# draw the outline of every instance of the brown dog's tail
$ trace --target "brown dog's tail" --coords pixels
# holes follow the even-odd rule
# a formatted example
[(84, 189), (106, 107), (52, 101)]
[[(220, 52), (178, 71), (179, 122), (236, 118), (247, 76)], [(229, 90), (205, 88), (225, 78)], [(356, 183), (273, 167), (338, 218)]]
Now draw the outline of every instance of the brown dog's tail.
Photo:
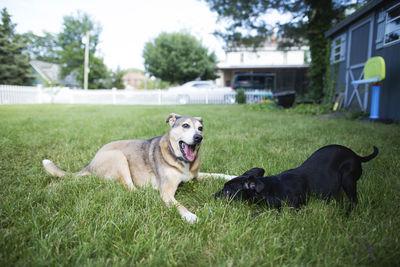
[(367, 162), (376, 157), (379, 151), (377, 147), (375, 146), (373, 146), (374, 151), (373, 153), (369, 155), (364, 157), (360, 157), (361, 161), (363, 162)]
[[(60, 169), (51, 161), (47, 159), (43, 159), (42, 163), (47, 172), (51, 174), (52, 176), (57, 177), (61, 177), (66, 175), (70, 173), (64, 171)], [(77, 173), (73, 173), (73, 175), (77, 177), (80, 176), (88, 175), (91, 173), (87, 170), (89, 169), (86, 167), (79, 172)]]

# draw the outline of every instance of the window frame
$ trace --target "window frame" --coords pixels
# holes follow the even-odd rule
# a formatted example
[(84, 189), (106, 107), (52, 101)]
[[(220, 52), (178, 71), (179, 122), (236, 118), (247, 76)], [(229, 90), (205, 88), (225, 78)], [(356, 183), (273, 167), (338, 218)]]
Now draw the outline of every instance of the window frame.
[[(344, 33), (336, 37), (332, 40), (331, 47), (331, 56), (330, 60), (331, 64), (339, 63), (340, 62), (345, 61), (346, 57), (346, 33)], [(339, 49), (340, 50), (336, 51), (338, 47)], [(339, 44), (338, 41), (338, 40), (340, 40)]]
[(397, 43), (400, 42), (400, 37), (396, 40), (388, 42), (386, 42), (386, 35), (393, 32), (398, 31), (400, 31), (400, 25), (396, 28), (392, 30), (389, 32), (387, 32), (387, 28), (388, 24), (396, 20), (400, 19), (400, 15), (396, 17), (389, 20), (388, 17), (390, 11), (396, 8), (400, 8), (400, 3), (398, 3), (393, 6), (389, 8), (385, 11), (385, 20), (384, 29), (383, 42), (383, 46), (389, 46)]

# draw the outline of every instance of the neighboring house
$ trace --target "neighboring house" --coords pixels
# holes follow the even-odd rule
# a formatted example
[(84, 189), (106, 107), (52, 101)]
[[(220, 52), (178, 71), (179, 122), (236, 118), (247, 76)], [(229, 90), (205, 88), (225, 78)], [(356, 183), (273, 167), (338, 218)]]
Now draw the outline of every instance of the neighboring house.
[(358, 89), (359, 95), (351, 82), (355, 80), (363, 79), (363, 67), (368, 59), (375, 56), (380, 56), (384, 58), (386, 65), (386, 78), (381, 83), (379, 116), (383, 118), (395, 120), (400, 120), (400, 10), (400, 2), (397, 0), (373, 0), (358, 10), (341, 22), (326, 32), (325, 36), (330, 38), (332, 42), (331, 56), (330, 60), (332, 68), (332, 77), (333, 81), (336, 86), (336, 92), (344, 92), (344, 103), (346, 107), (357, 109), (369, 112), (370, 106), (370, 99), (369, 86)]
[(33, 85), (37, 85), (39, 84), (45, 86), (55, 85), (60, 85), (61, 81), (60, 76), (61, 71), (61, 67), (57, 64), (50, 63), (36, 60), (30, 61), (30, 63), (32, 69), (32, 73), (34, 77), (31, 81), (32, 86)]
[(79, 84), (76, 79), (76, 72), (72, 72), (63, 79), (61, 79), (61, 67), (57, 64), (42, 61), (34, 60), (29, 62), (31, 64), (33, 77), (30, 82), (31, 85), (54, 86), (63, 86), (73, 88), (78, 88)]
[(142, 89), (144, 88), (146, 80), (146, 76), (143, 74), (136, 72), (129, 72), (125, 74), (122, 79), (125, 87), (125, 89), (129, 90)]
[(220, 71), (222, 86), (231, 86), (232, 81), (236, 73), (272, 73), (276, 75), (275, 86), (275, 90), (279, 91), (288, 90), (294, 90), (301, 95), (307, 91), (308, 81), (306, 74), (309, 67), (306, 61), (306, 59), (309, 54), (309, 47), (293, 48), (282, 50), (278, 49), (278, 45), (273, 38), (271, 40), (267, 41), (263, 47), (257, 49), (256, 51), (252, 48), (237, 48), (227, 52), (225, 60), (219, 63), (217, 68)]

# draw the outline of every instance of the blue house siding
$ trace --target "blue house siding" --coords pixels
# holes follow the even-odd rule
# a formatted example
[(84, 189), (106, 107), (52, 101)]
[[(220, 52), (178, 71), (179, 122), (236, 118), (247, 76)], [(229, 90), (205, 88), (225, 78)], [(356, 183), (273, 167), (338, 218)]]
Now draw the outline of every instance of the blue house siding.
[[(377, 40), (379, 22), (382, 22), (382, 11), (385, 11), (399, 3), (399, 1), (387, 0), (374, 0), (369, 3), (328, 31), (325, 36), (333, 40), (341, 36), (345, 36), (346, 42), (344, 58), (339, 62), (332, 64), (332, 78), (336, 80), (336, 88), (337, 92), (343, 91), (347, 87), (347, 98), (348, 100), (353, 92), (351, 80), (358, 80), (362, 73), (363, 65), (368, 58), (376, 56), (382, 56), (386, 64), (386, 78), (382, 83), (380, 98), (380, 107), (379, 114), (381, 118), (387, 118), (395, 120), (400, 120), (400, 41), (385, 46)], [(361, 108), (355, 96), (349, 106), (351, 108)], [(369, 112), (371, 92), (369, 88), (369, 93), (365, 112)], [(360, 90), (361, 101), (364, 101), (364, 97), (363, 90)]]
[(382, 86), (380, 98), (380, 115), (384, 118), (389, 118), (397, 120), (400, 120), (400, 43), (397, 43), (381, 49), (374, 50), (374, 56), (380, 56), (384, 58), (386, 65), (386, 79), (382, 82)]
[(346, 74), (346, 63), (344, 62), (337, 62), (339, 63), (334, 63), (335, 66), (332, 65), (331, 68), (332, 72), (331, 77), (333, 80), (336, 76), (335, 84), (336, 82), (336, 92), (339, 93), (344, 92), (346, 87), (346, 78), (345, 80)]

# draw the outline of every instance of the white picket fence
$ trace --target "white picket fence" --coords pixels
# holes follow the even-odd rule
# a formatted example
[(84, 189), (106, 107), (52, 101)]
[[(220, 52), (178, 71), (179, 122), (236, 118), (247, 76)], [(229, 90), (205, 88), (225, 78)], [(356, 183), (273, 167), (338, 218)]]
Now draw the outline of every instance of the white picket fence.
[[(185, 95), (173, 93), (166, 90), (142, 90), (134, 91), (110, 89), (112, 90), (87, 90), (53, 87), (47, 88), (39, 87), (0, 85), (0, 104), (43, 104), (47, 103), (68, 104), (103, 104), (126, 105), (160, 105), (183, 104), (235, 104), (235, 92), (227, 94), (215, 93), (209, 93), (192, 95)], [(252, 92), (246, 92), (247, 103), (259, 102), (263, 99), (272, 97), (271, 92), (265, 92), (256, 91)]]

